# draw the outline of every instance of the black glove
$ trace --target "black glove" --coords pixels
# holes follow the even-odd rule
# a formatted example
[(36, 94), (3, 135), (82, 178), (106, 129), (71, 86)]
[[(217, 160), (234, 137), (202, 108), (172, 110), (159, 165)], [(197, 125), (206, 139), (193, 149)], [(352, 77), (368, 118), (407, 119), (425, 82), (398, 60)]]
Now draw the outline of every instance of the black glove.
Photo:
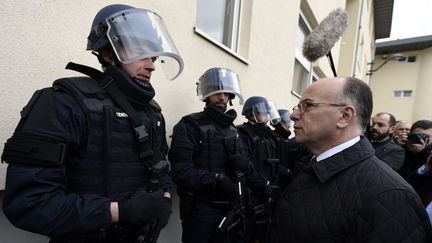
[(244, 173), (248, 174), (249, 169), (249, 163), (246, 156), (245, 155), (237, 154), (235, 155), (229, 155), (228, 158), (229, 164), (231, 168), (235, 171), (240, 171)]
[(216, 188), (227, 195), (231, 195), (235, 193), (235, 186), (232, 180), (226, 175), (222, 173), (216, 173)]
[(157, 218), (157, 219), (152, 226), (152, 228), (147, 232), (147, 236), (148, 238), (153, 240), (150, 242), (156, 242), (156, 241), (159, 237), (160, 232), (168, 223), (169, 218), (172, 212), (172, 202), (170, 198), (169, 198), (164, 197), (164, 203), (163, 201), (164, 207)]
[(153, 221), (157, 219), (162, 210), (166, 210), (166, 205), (162, 190), (155, 191), (150, 193), (145, 190), (138, 190), (128, 198), (118, 199), (119, 219), (120, 223), (132, 223), (149, 221)]

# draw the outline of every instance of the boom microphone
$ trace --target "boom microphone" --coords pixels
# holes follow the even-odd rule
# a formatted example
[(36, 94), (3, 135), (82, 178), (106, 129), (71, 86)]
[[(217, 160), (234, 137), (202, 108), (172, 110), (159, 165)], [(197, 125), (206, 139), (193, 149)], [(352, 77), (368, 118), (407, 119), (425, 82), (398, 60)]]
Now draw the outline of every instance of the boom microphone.
[(347, 27), (349, 19), (348, 12), (339, 8), (332, 11), (326, 18), (322, 20), (318, 27), (315, 28), (305, 39), (303, 45), (303, 54), (309, 61), (313, 62), (325, 55), (329, 53), (331, 49), (334, 45), (340, 38)]

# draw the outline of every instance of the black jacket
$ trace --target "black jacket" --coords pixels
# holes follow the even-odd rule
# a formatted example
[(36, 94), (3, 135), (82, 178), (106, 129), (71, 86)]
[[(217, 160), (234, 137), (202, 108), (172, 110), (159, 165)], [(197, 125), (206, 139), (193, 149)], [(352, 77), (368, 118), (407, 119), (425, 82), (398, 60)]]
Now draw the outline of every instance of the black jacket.
[(418, 174), (418, 169), (425, 164), (429, 155), (430, 155), (431, 147), (430, 145), (423, 150), (417, 153), (413, 153), (407, 149), (406, 156), (403, 167), (401, 169), (400, 173), (406, 180), (415, 190), (419, 195), (425, 205), (429, 204), (432, 200), (432, 173), (427, 173), (422, 175)]
[(374, 150), (367, 139), (363, 137), (359, 142), (341, 152), (319, 162), (311, 162), (288, 186), (280, 198), (272, 219), (268, 242), (312, 243), (337, 242), (375, 242), (379, 243), (390, 242), (432, 242), (432, 228), (424, 207), (416, 193), (399, 175), (377, 159), (374, 155)]
[[(6, 186), (3, 203), (3, 210), (8, 219), (16, 226), (23, 229), (41, 234), (53, 236), (70, 234), (78, 237), (80, 233), (92, 231), (101, 232), (100, 229), (111, 226), (112, 222), (110, 210), (110, 203), (113, 198), (118, 198), (123, 193), (129, 193), (147, 185), (148, 174), (144, 172), (142, 166), (138, 168), (136, 163), (126, 163), (127, 158), (138, 158), (138, 140), (134, 138), (135, 132), (124, 117), (115, 117), (121, 110), (111, 101), (112, 106), (102, 101), (112, 100), (106, 96), (93, 96), (95, 101), (91, 102), (87, 100), (85, 104), (93, 105), (96, 110), (88, 111), (83, 101), (61, 90), (46, 88), (36, 101), (31, 101), (23, 110), (30, 110), (28, 120), (34, 121), (37, 117), (40, 125), (25, 129), (26, 133), (39, 135), (39, 140), (55, 132), (56, 124), (61, 124), (64, 137), (64, 143), (69, 147), (65, 151), (63, 164), (47, 166), (30, 161), (5, 160), (10, 164), (7, 169)], [(158, 142), (160, 158), (164, 158), (168, 149), (165, 136), (165, 123), (161, 120), (159, 129), (155, 132), (159, 137)], [(167, 173), (164, 177), (164, 188), (168, 191), (172, 190), (170, 177)], [(42, 100), (49, 100), (45, 103), (52, 104), (39, 111), (35, 108), (41, 105)], [(24, 117), (16, 129), (16, 133), (27, 127), (22, 125)], [(93, 82), (97, 84), (95, 80), (85, 79), (89, 86)], [(123, 138), (131, 138), (127, 144)], [(104, 149), (104, 141), (109, 141)], [(139, 111), (139, 115), (146, 111)], [(96, 101), (96, 97), (101, 99)]]
[(401, 146), (397, 144), (389, 137), (383, 141), (379, 142), (372, 142), (372, 146), (374, 147), (375, 151), (375, 156), (386, 163), (387, 164), (393, 169), (396, 171), (399, 171), (403, 164), (405, 157), (405, 151)]

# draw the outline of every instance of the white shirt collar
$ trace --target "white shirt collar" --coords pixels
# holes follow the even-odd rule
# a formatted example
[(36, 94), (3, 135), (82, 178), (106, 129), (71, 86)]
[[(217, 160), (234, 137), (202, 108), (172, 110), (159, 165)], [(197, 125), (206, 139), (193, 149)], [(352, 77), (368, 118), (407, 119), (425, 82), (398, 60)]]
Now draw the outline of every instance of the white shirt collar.
[(354, 138), (332, 148), (324, 152), (317, 156), (317, 162), (318, 162), (325, 159), (330, 157), (352, 146), (359, 141), (360, 141), (360, 136), (358, 136)]

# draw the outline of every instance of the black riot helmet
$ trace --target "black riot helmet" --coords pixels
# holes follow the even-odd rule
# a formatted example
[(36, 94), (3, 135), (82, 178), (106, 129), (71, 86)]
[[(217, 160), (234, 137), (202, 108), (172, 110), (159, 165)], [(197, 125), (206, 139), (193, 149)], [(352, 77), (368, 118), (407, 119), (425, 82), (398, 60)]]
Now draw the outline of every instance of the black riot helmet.
[(135, 8), (128, 5), (120, 4), (112, 4), (114, 5), (109, 5), (101, 9), (96, 15), (93, 21), (89, 35), (87, 38), (87, 50), (99, 50), (110, 43), (106, 34), (108, 27), (106, 21), (107, 17), (115, 13), (120, 11)]
[(280, 123), (281, 119), (277, 110), (273, 102), (266, 99), (266, 98), (259, 96), (253, 96), (248, 98), (243, 106), (242, 113), (246, 118), (254, 118), (255, 122), (260, 123), (265, 123), (269, 121), (273, 124)]
[(146, 58), (157, 58), (168, 80), (172, 80), (179, 76), (183, 69), (183, 61), (178, 52), (160, 16), (150, 10), (135, 8), (128, 5), (118, 4), (113, 4), (103, 8), (96, 14), (88, 37), (87, 50), (98, 52), (107, 45), (111, 46), (118, 61), (125, 64), (131, 63)]
[(278, 113), (279, 113), (281, 119), (280, 123), (282, 127), (284, 127), (285, 130), (289, 130), (289, 129), (291, 125), (290, 111), (287, 109), (278, 109)]
[(238, 75), (231, 70), (224, 68), (210, 68), (199, 78), (199, 82), (197, 84), (197, 94), (201, 101), (205, 101), (209, 96), (220, 93), (226, 93), (230, 94), (229, 98), (232, 99), (236, 96), (239, 98), (239, 103), (243, 105), (243, 98), (240, 92)]
[(278, 109), (278, 112), (280, 116), (281, 120), (281, 122), (290, 123), (291, 121), (290, 115), (290, 111), (287, 109)]

